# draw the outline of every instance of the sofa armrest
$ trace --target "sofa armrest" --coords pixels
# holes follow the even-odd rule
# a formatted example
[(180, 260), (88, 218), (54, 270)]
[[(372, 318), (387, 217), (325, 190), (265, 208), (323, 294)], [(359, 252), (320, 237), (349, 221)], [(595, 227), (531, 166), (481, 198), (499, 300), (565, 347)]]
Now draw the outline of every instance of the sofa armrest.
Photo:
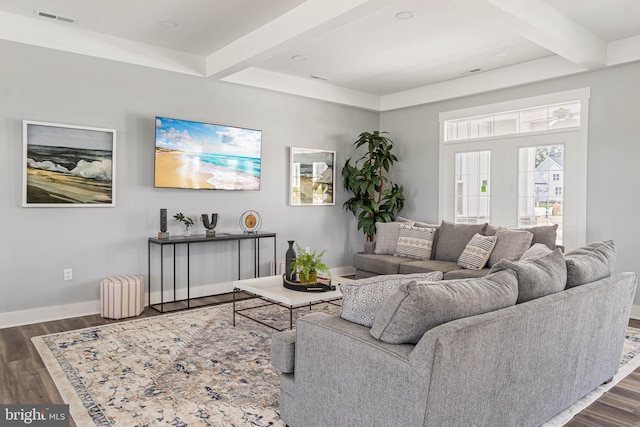
[(277, 333), (272, 336), (270, 361), (272, 366), (283, 373), (294, 373), (295, 359), (296, 330), (291, 330)]

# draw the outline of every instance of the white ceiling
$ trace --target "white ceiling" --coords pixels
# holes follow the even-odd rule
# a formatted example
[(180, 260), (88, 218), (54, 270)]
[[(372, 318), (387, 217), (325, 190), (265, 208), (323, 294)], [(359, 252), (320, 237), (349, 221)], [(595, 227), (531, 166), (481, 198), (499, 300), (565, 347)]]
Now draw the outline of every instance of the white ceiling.
[[(382, 111), (446, 99), (640, 60), (640, 0), (179, 0), (0, 0), (0, 39), (29, 44), (300, 95), (378, 111)], [(39, 16), (36, 11), (77, 20), (73, 23)], [(396, 19), (397, 12), (412, 12), (412, 19)], [(175, 28), (163, 25), (164, 20), (175, 23)]]

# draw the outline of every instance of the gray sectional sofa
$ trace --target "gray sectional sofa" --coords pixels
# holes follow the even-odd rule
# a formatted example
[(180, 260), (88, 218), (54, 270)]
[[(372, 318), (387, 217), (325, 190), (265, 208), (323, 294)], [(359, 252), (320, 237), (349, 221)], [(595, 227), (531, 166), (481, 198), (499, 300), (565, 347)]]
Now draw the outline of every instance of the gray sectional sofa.
[[(618, 369), (637, 280), (636, 273), (611, 274), (615, 260), (614, 242), (599, 242), (564, 255), (558, 250), (525, 255), (523, 260), (498, 262), (485, 277), (438, 281), (431, 275), (426, 282), (415, 277), (383, 276), (355, 281), (343, 289), (344, 299), (340, 316), (315, 313), (299, 318), (295, 330), (274, 334), (272, 342), (271, 364), (281, 372), (280, 416), (290, 427), (339, 426), (537, 426), (547, 421), (614, 376)], [(371, 297), (373, 291), (385, 288), (383, 302)]]
[[(443, 272), (446, 279), (481, 277), (487, 274), (491, 266), (506, 256), (514, 260), (528, 248), (537, 243), (542, 243), (552, 249), (556, 248), (556, 235), (557, 225), (540, 226), (516, 230), (512, 230), (487, 224), (457, 224), (445, 221), (440, 224), (429, 224), (401, 218), (402, 221), (377, 224), (375, 247), (373, 254), (358, 253), (353, 256), (353, 263), (356, 279), (389, 274), (406, 274), (439, 271)], [(484, 268), (476, 269), (463, 268), (459, 263), (459, 259), (467, 244), (476, 233), (487, 236), (498, 236), (496, 245)], [(401, 226), (403, 232), (416, 234), (415, 229), (427, 228), (435, 230), (432, 239), (430, 255), (428, 259), (410, 252), (396, 251)], [(524, 237), (525, 233), (531, 233), (530, 240)]]

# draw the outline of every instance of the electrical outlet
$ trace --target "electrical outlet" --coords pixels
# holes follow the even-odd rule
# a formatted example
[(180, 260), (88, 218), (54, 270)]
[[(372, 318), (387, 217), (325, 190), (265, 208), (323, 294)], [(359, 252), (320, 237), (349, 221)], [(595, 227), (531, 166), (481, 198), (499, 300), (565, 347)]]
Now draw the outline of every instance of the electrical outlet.
[(72, 280), (72, 269), (68, 268), (70, 269), (64, 269), (63, 272), (63, 276), (65, 281)]

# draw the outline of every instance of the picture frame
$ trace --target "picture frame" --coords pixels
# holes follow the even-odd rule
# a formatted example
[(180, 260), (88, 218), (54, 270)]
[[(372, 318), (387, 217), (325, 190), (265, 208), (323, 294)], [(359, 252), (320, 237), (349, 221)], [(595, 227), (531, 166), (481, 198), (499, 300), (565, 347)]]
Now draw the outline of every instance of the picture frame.
[(292, 206), (320, 206), (335, 205), (334, 193), (336, 152), (331, 150), (295, 147), (290, 147), (290, 170), (289, 193), (289, 204)]
[(23, 120), (23, 158), (22, 207), (115, 207), (115, 178), (116, 130), (27, 120)]

